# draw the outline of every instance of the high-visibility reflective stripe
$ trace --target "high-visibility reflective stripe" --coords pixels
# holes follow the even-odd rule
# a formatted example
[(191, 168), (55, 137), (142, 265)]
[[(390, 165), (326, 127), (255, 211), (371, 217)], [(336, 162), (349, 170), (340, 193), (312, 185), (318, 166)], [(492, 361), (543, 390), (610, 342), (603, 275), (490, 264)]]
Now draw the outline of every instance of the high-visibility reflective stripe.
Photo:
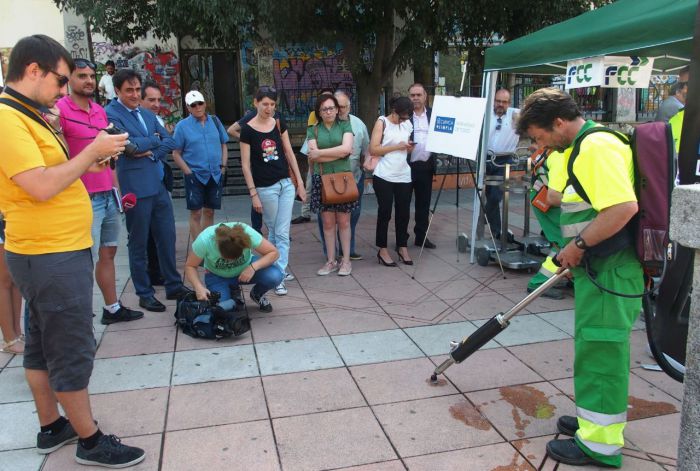
[(606, 414), (588, 410), (581, 407), (577, 407), (577, 415), (578, 417), (597, 425), (604, 426), (615, 424), (624, 423), (627, 421), (627, 411), (617, 414)]
[(592, 209), (591, 205), (585, 202), (561, 202), (561, 208), (562, 212), (567, 213), (572, 213)]
[(536, 180), (533, 185), (533, 189), (536, 191), (539, 191), (544, 185), (541, 181), (537, 180)]
[(546, 268), (545, 269), (545, 264), (543, 263), (538, 271), (541, 274), (547, 277), (548, 278), (550, 278), (555, 275), (556, 272), (551, 271)]
[(544, 175), (540, 175), (540, 179), (541, 179), (544, 185), (548, 185), (548, 178), (546, 174), (542, 174)]
[(561, 226), (562, 236), (568, 238), (574, 237), (579, 234), (589, 225), (591, 221), (583, 221), (585, 222), (574, 223)]
[(582, 443), (588, 448), (592, 451), (606, 456), (613, 456), (620, 455), (622, 450), (622, 446), (613, 445), (609, 445), (601, 443), (585, 440), (580, 437), (578, 431), (577, 436), (581, 443)]

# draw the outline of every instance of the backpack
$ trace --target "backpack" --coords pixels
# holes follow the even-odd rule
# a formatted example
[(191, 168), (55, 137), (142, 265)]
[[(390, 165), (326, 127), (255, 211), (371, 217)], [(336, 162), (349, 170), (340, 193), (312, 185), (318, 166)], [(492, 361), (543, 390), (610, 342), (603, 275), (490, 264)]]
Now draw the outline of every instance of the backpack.
[(216, 339), (226, 338), (232, 336), (239, 336), (250, 330), (250, 321), (246, 313), (238, 313), (224, 310), (218, 305), (219, 293), (213, 292), (209, 301), (197, 301), (195, 293), (189, 293), (178, 301), (175, 313), (176, 324), (182, 329), (183, 333), (195, 338)]
[(630, 139), (620, 133), (605, 127), (588, 128), (575, 143), (567, 165), (568, 179), (567, 185), (571, 184), (581, 198), (590, 204), (590, 200), (573, 171), (574, 162), (580, 151), (581, 142), (589, 135), (598, 132), (611, 133), (632, 149), (635, 178), (635, 191), (638, 201), (639, 211), (620, 232), (590, 249), (590, 255), (607, 256), (630, 245), (634, 245), (636, 254), (646, 273), (651, 276), (657, 276), (662, 272), (672, 254), (672, 247), (669, 239), (670, 221), (670, 203), (676, 174), (673, 141), (671, 127), (666, 122), (649, 122), (637, 126)]

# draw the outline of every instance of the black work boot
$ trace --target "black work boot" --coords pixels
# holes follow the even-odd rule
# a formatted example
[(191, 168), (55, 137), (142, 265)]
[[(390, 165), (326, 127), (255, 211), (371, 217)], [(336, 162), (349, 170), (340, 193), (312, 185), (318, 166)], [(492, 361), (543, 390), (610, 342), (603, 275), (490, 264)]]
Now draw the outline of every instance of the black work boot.
[(557, 423), (557, 427), (560, 433), (573, 437), (574, 437), (579, 427), (577, 417), (564, 415), (560, 417)]
[(616, 467), (605, 463), (601, 462), (587, 455), (578, 445), (574, 439), (561, 439), (548, 441), (546, 448), (547, 455), (558, 462), (574, 466), (580, 466), (593, 465), (603, 467)]

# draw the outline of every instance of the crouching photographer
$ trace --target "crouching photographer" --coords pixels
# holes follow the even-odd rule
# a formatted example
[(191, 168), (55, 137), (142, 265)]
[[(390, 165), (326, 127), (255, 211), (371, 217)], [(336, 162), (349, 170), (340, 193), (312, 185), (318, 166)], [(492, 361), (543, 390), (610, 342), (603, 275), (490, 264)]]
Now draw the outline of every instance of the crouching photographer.
[[(92, 212), (91, 201), (80, 178), (91, 166), (107, 166), (110, 157), (124, 151), (128, 135), (99, 132), (85, 148), (71, 159), (63, 141), (41, 114), (67, 93), (68, 78), (75, 66), (70, 54), (56, 41), (44, 35), (33, 35), (20, 40), (11, 51), (6, 78), (6, 90), (0, 97), (0, 134), (3, 138), (3, 157), (0, 161), (0, 208), (6, 219), (6, 261), (11, 275), (30, 308), (23, 363), (27, 381), (32, 392), (41, 429), (37, 435), (37, 451), (42, 454), (51, 453), (65, 444), (78, 440), (75, 459), (80, 463), (112, 467), (126, 467), (144, 461), (144, 450), (123, 444), (114, 435), (103, 435), (93, 419), (87, 389), (93, 367), (96, 346), (92, 321), (93, 264), (90, 251)], [(66, 417), (59, 414), (58, 403), (63, 407)]]
[[(211, 226), (203, 230), (195, 240), (186, 262), (185, 271), (186, 278), (194, 288), (198, 299), (202, 301), (209, 299), (211, 291), (220, 292), (219, 306), (228, 310), (234, 310), (238, 298), (242, 301), (239, 296), (240, 284), (255, 284), (250, 292), (251, 299), (258, 304), (261, 312), (272, 312), (272, 306), (264, 294), (279, 284), (284, 276), (281, 270), (273, 264), (280, 257), (277, 248), (259, 233), (246, 224), (238, 222), (229, 222)], [(198, 275), (197, 269), (202, 263), (206, 271), (203, 284)]]

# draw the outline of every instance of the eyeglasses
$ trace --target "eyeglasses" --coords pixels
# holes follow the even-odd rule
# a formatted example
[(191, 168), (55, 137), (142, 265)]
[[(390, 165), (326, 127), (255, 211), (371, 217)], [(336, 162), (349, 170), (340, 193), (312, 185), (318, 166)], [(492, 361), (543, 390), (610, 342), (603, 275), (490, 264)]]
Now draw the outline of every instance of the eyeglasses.
[(66, 76), (58, 73), (52, 70), (47, 71), (49, 72), (56, 76), (59, 87), (62, 88), (67, 85), (69, 81), (69, 77)]
[(349, 105), (339, 105), (339, 107), (337, 107), (341, 110), (347, 109), (351, 106)]
[(205, 103), (201, 101), (197, 101), (199, 102), (194, 102), (188, 106), (192, 107), (190, 108), (200, 107), (198, 106), (203, 106)]
[(96, 65), (92, 62), (86, 59), (80, 58), (76, 58), (75, 60), (74, 58), (74, 63), (77, 68), (81, 68), (88, 67), (92, 69), (92, 70), (96, 70)]
[(502, 126), (502, 117), (498, 117), (496, 121), (497, 121), (497, 126), (496, 124), (495, 130), (501, 130)]
[(338, 109), (334, 106), (330, 106), (322, 108), (319, 110), (324, 113), (332, 112), (337, 110)]

